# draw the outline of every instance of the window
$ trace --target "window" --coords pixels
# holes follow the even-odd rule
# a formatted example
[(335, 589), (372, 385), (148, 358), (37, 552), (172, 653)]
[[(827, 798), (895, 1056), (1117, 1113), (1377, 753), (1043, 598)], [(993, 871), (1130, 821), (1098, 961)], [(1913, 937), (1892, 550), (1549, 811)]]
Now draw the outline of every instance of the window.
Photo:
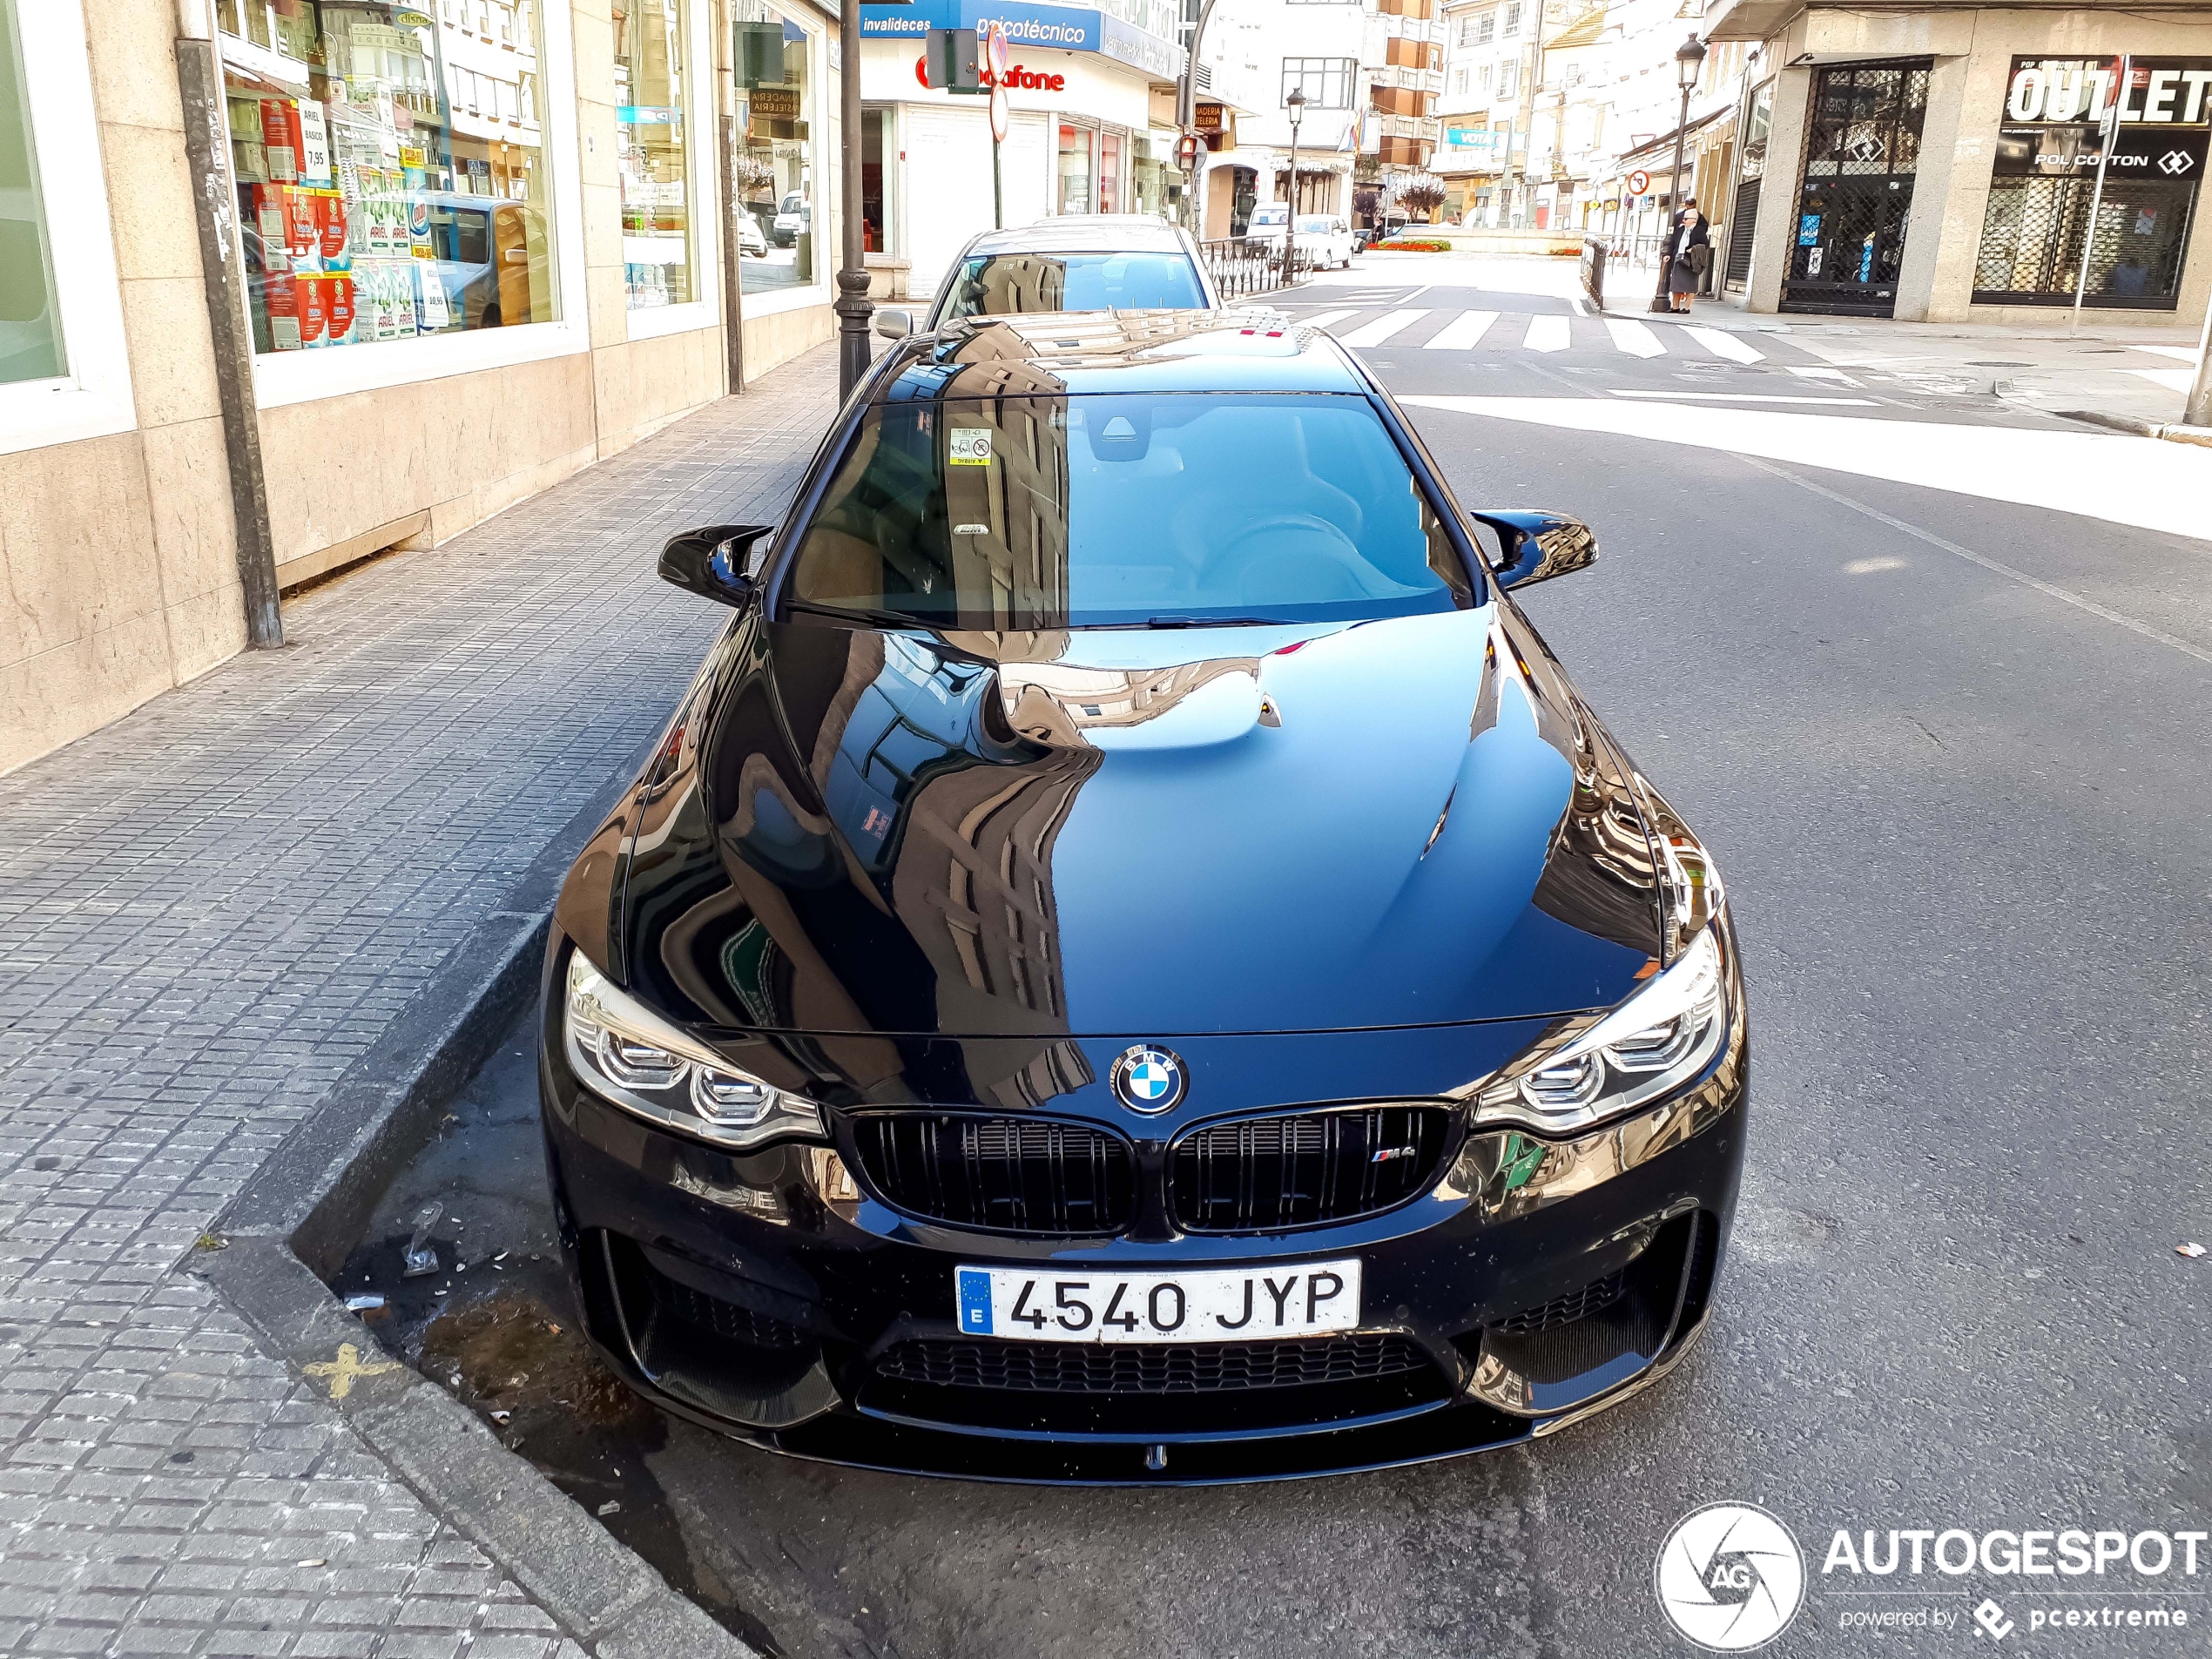
[(1122, 212), (1120, 181), (1123, 141), (1120, 134), (1101, 132), (1099, 146), (1099, 212), (1109, 214)]
[[(15, 0), (0, 0), (0, 383), (59, 379), (66, 371), (66, 357), (52, 254), (41, 195), (37, 149), (30, 120), (28, 91), (17, 37)], [(88, 187), (101, 188), (96, 172)]]
[(1508, 38), (1519, 33), (1522, 8), (1521, 0), (1512, 0), (1503, 10), (1502, 34)]
[(813, 37), (800, 23), (758, 0), (733, 0), (732, 10), (738, 57), (737, 74), (744, 105), (744, 145), (735, 161), (742, 206), (758, 223), (765, 251), (740, 255), (741, 282), (744, 293), (794, 288), (817, 280), (813, 204), (813, 162), (811, 126)]
[(1520, 64), (1518, 60), (1505, 60), (1498, 65), (1498, 96), (1507, 99), (1517, 95)]
[(1293, 88), (1303, 91), (1309, 109), (1350, 109), (1357, 60), (1349, 58), (1285, 58), (1283, 62), (1280, 97), (1285, 105)]
[[(224, 7), (220, 20), (226, 30), (242, 20), (257, 51), (240, 50), (234, 33), (222, 38), (233, 175), (238, 183), (254, 348), (265, 354), (468, 332), (558, 320), (550, 171), (539, 140), (543, 112), (521, 105), (521, 85), (459, 67), (460, 30), (408, 4), (366, 3), (347, 7)], [(534, 64), (543, 44), (533, 34), (504, 63)], [(256, 13), (266, 20), (266, 42), (253, 40)], [(516, 118), (502, 119), (502, 97)]]
[(1057, 212), (1080, 214), (1096, 212), (1096, 196), (1094, 185), (1093, 147), (1096, 135), (1093, 130), (1065, 123), (1059, 127)]
[(1476, 29), (1480, 19), (1472, 14), (1459, 18), (1455, 38), (1457, 45), (1464, 48), (1476, 44)]
[(685, 0), (615, 0), (612, 11), (617, 114), (617, 161), (621, 192), (622, 242), (628, 307), (634, 311), (684, 304), (698, 298), (693, 268), (685, 145), (686, 95), (683, 64), (690, 6)]
[(1468, 69), (1465, 66), (1460, 66), (1453, 70), (1452, 89), (1454, 93), (1465, 93), (1468, 89)]
[(1196, 309), (1204, 303), (1197, 275), (1190, 260), (1177, 252), (976, 255), (963, 262), (950, 279), (951, 293), (938, 322), (974, 316), (1109, 309)]
[(1495, 37), (1496, 14), (1492, 11), (1485, 11), (1477, 20), (1475, 44), (1489, 44)]
[(885, 405), (867, 413), (805, 531), (786, 589), (797, 612), (894, 611), (930, 625), (988, 630), (1143, 626), (1152, 618), (1352, 620), (1454, 610), (1474, 604), (1471, 577), (1372, 407), (1358, 395), (1165, 395), (1001, 398)]
[(1480, 66), (1479, 80), (1480, 90), (1486, 94), (1489, 93), (1493, 84), (1494, 65), (1487, 62)]

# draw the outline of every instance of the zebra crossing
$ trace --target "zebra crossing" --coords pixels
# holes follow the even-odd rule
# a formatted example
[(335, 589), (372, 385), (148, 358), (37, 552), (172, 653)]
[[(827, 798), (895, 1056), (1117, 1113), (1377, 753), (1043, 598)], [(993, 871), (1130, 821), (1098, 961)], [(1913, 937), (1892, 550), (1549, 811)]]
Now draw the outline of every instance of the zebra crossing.
[(1775, 349), (1771, 341), (1757, 345), (1740, 334), (1696, 323), (1649, 325), (1637, 320), (1548, 313), (1518, 315), (1497, 310), (1437, 307), (1402, 307), (1377, 311), (1371, 306), (1325, 309), (1295, 319), (1302, 326), (1328, 329), (1347, 347), (1360, 351), (1388, 347), (1443, 352), (1469, 352), (1480, 349), (1548, 354), (1574, 351), (1599, 351), (1640, 360), (1671, 358), (1748, 366), (1767, 363)]

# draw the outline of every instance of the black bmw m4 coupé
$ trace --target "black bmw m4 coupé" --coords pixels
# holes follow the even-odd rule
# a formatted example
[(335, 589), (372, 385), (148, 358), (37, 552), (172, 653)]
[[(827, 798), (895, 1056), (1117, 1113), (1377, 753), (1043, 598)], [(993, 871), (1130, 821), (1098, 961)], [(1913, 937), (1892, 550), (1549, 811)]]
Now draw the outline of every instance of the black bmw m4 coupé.
[(1706, 852), (1595, 718), (1507, 590), (1589, 564), (1596, 541), (1571, 518), (1460, 506), (1390, 397), (1331, 339), (1263, 312), (1187, 312), (974, 319), (900, 343), (878, 361), (831, 429), (780, 526), (711, 526), (668, 544), (662, 574), (732, 610), (651, 762), (577, 860), (559, 898), (545, 978), (541, 1073), (551, 1184), (584, 1325), (608, 1363), (660, 1406), (790, 1454), (1005, 1480), (1199, 1482), (1367, 1467), (1494, 1447), (1554, 1430), (1661, 1377), (1704, 1329), (1742, 1167), (1749, 1069), (1745, 1006), (1730, 911)]

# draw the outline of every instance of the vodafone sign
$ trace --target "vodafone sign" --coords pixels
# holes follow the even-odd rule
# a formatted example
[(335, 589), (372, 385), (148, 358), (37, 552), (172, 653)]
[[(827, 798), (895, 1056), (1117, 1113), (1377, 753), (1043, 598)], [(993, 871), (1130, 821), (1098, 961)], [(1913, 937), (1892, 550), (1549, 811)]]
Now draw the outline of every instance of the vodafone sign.
[[(1065, 74), (1032, 71), (1017, 64), (1008, 68), (1002, 84), (1008, 89), (1058, 92), (1066, 91)], [(926, 53), (915, 61), (916, 79), (926, 89), (929, 88), (927, 57)], [(981, 83), (987, 88), (1001, 84), (992, 71), (986, 70), (981, 73)]]

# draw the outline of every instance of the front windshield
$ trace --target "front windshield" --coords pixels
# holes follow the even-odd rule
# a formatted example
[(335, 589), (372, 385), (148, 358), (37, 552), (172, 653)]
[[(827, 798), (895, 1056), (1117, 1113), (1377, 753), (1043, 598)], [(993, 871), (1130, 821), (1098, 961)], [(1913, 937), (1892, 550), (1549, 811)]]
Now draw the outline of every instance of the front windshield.
[(1287, 211), (1280, 203), (1271, 206), (1263, 206), (1255, 209), (1249, 222), (1251, 227), (1278, 226), (1285, 223)]
[(1373, 407), (1358, 395), (1170, 395), (1043, 396), (894, 405), (868, 410), (803, 537), (787, 589), (793, 608), (973, 631), (1350, 620), (1465, 609), (1474, 602), (1467, 569)]
[(941, 321), (974, 316), (1110, 309), (1197, 309), (1206, 306), (1191, 260), (1177, 252), (1009, 254), (971, 257), (951, 277), (951, 290)]

